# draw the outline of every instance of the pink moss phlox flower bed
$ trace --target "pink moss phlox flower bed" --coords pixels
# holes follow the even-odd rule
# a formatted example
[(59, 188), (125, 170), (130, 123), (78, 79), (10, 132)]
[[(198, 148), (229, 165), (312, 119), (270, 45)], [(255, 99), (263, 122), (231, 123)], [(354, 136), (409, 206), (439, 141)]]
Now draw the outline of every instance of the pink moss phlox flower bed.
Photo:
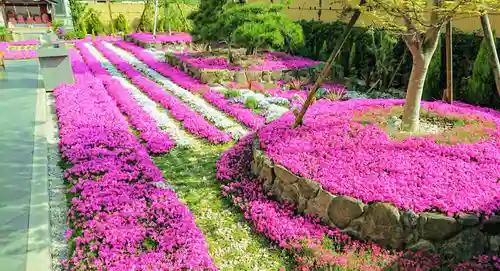
[(403, 100), (352, 100), (342, 103), (320, 100), (312, 106), (305, 116), (304, 125), (296, 129), (289, 129), (295, 117), (288, 113), (261, 129), (258, 134), (261, 141), (261, 146), (268, 156), (276, 163), (284, 166), (294, 173), (318, 182), (327, 190), (336, 195), (345, 195), (360, 199), (366, 203), (375, 202), (390, 202), (403, 209), (412, 209), (418, 212), (437, 209), (450, 215), (462, 211), (490, 214), (500, 209), (500, 136), (500, 119), (497, 113), (488, 113), (470, 106), (453, 106), (437, 102), (423, 102), (423, 108), (439, 114), (458, 114), (462, 116), (477, 116), (495, 123), (497, 128), (491, 130), (488, 138), (472, 144), (459, 144), (455, 145), (439, 144), (427, 137), (409, 137), (402, 141), (391, 140), (381, 129), (374, 125), (364, 125), (351, 119), (354, 113), (375, 107), (390, 107), (403, 104)]
[[(260, 57), (264, 62), (264, 64), (249, 65), (248, 70), (270, 70), (293, 69), (298, 69), (319, 64), (322, 62), (320, 62), (301, 57), (293, 56), (280, 52), (270, 52)], [(177, 53), (174, 55), (184, 62), (201, 69), (218, 70), (243, 70), (244, 68), (237, 66), (228, 63), (226, 58), (222, 57), (202, 57), (193, 55), (187, 52)]]
[(72, 198), (68, 214), (68, 219), (72, 229), (65, 234), (71, 241), (70, 255), (66, 263), (68, 270), (108, 270), (122, 271), (134, 269), (139, 270), (216, 270), (209, 255), (205, 238), (194, 222), (194, 218), (187, 208), (179, 202), (173, 190), (155, 188), (150, 182), (155, 181), (163, 182), (162, 174), (149, 157), (146, 150), (128, 130), (128, 123), (104, 88), (101, 81), (92, 76), (91, 72), (72, 49), (70, 55), (77, 83), (70, 85), (63, 84), (55, 89), (56, 109), (59, 122), (60, 146), (62, 157), (71, 167), (65, 170), (65, 179), (71, 185), (69, 191)]
[(237, 66), (229, 65), (226, 58), (220, 57), (201, 57), (192, 55), (188, 53), (184, 52), (185, 53), (177, 53), (173, 55), (184, 62), (201, 69), (224, 70), (240, 70), (241, 68)]
[(112, 77), (102, 65), (82, 43), (77, 43), (76, 46), (80, 51), (86, 63), (94, 73), (99, 76), (110, 96), (114, 99), (122, 113), (126, 115), (132, 126), (140, 132), (140, 138), (145, 142), (148, 149), (151, 153), (157, 154), (167, 152), (174, 147), (175, 141), (171, 139), (169, 135), (160, 129), (157, 124), (142, 107), (138, 105), (127, 89), (117, 80), (112, 78)]
[(209, 102), (222, 111), (228, 114), (252, 129), (256, 129), (265, 124), (265, 118), (255, 113), (250, 109), (246, 108), (240, 104), (234, 104), (227, 101), (223, 95), (210, 89), (210, 87), (193, 78), (179, 69), (157, 59), (150, 53), (142, 48), (128, 42), (116, 42), (115, 45), (131, 53), (140, 60), (150, 67), (176, 84), (192, 92), (199, 92), (205, 90), (202, 95)]
[(192, 38), (190, 34), (189, 33), (179, 32), (173, 32), (171, 35), (167, 33), (157, 33), (155, 38), (154, 39), (152, 33), (142, 32), (144, 33), (134, 33), (127, 35), (127, 36), (132, 38), (138, 41), (148, 43), (159, 43), (157, 42), (166, 43), (188, 43), (192, 42)]
[(306, 67), (311, 66), (317, 65), (321, 63), (320, 61), (314, 61), (310, 59), (305, 58), (296, 56), (292, 56), (282, 52), (270, 52), (264, 55), (264, 64), (258, 65), (252, 65), (247, 68), (250, 70), (270, 70), (293, 69), (298, 69)]
[(10, 45), (11, 46), (20, 46), (35, 45), (39, 44), (39, 41), (35, 40), (25, 40), (27, 41), (7, 42), (0, 42), (0, 51), (4, 51), (4, 59), (7, 60), (29, 59), (38, 58), (37, 54), (36, 50), (31, 49), (21, 50), (9, 50)]
[(173, 117), (179, 121), (182, 121), (182, 126), (191, 133), (200, 137), (205, 138), (211, 143), (216, 144), (229, 142), (233, 138), (228, 134), (221, 131), (207, 121), (200, 115), (190, 109), (176, 97), (168, 94), (166, 91), (157, 84), (144, 76), (128, 63), (121, 57), (108, 48), (107, 48), (100, 42), (94, 42), (94, 46), (119, 70), (125, 74), (128, 78), (150, 98), (164, 106), (171, 113)]
[[(234, 205), (241, 209), (245, 217), (251, 224), (254, 229), (290, 252), (297, 264), (297, 270), (307, 271), (313, 270), (428, 270), (441, 267), (442, 264), (439, 255), (434, 255), (424, 251), (410, 252), (403, 252), (389, 251), (369, 242), (362, 242), (354, 240), (336, 228), (323, 225), (316, 219), (306, 215), (298, 215), (295, 211), (296, 207), (290, 204), (281, 204), (269, 198), (263, 191), (261, 182), (254, 177), (250, 172), (252, 149), (252, 134), (242, 139), (232, 148), (225, 152), (217, 162), (217, 178), (223, 182), (221, 189), (222, 194), (230, 199)], [(500, 257), (481, 256), (472, 261), (455, 265), (450, 270), (493, 270), (500, 267)]]

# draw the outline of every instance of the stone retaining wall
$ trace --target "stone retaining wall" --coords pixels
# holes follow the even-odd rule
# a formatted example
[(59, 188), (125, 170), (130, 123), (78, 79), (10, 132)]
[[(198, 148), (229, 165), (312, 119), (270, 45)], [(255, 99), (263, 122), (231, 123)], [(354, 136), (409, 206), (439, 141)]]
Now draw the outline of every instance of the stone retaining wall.
[(266, 70), (262, 71), (250, 70), (245, 71), (219, 70), (202, 69), (191, 65), (171, 54), (166, 54), (166, 62), (181, 69), (185, 72), (198, 79), (205, 84), (221, 84), (234, 81), (238, 83), (247, 83), (249, 80), (264, 83), (273, 83), (279, 80), (283, 80), (287, 81), (292, 80), (300, 80), (307, 81), (314, 80), (319, 70), (316, 69), (317, 65), (299, 69)]
[(251, 172), (259, 177), (265, 190), (282, 202), (288, 201), (296, 204), (298, 211), (318, 217), (326, 224), (340, 229), (354, 238), (362, 240), (372, 240), (388, 248), (415, 250), (425, 249), (429, 251), (439, 253), (445, 261), (463, 261), (484, 253), (498, 253), (500, 245), (500, 215), (495, 215), (486, 220), (473, 214), (463, 213), (451, 217), (440, 213), (428, 212), (416, 213), (412, 211), (401, 210), (390, 203), (376, 203), (366, 204), (357, 199), (347, 196), (337, 196), (323, 189), (321, 185), (317, 182), (295, 175), (282, 166), (273, 164), (261, 149), (256, 134), (253, 143)]
[(158, 42), (154, 43), (148, 42), (144, 42), (140, 41), (126, 35), (125, 40), (136, 44), (137, 45), (146, 49), (154, 48), (157, 49), (170, 49), (175, 51), (179, 51), (186, 46), (184, 43), (174, 43)]

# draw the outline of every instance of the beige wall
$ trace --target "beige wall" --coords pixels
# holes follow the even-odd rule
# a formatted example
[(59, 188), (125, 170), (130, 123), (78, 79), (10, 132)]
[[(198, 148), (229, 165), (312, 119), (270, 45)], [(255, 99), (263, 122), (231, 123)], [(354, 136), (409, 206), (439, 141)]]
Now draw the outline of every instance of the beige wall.
[[(144, 4), (138, 4), (112, 3), (111, 5), (112, 15), (115, 19), (119, 14), (123, 14), (127, 19), (127, 20), (134, 29), (138, 24), (144, 8)], [(103, 23), (109, 24), (110, 18), (109, 19), (108, 5), (105, 3), (88, 3), (88, 8), (92, 8), (100, 12), (100, 18)]]
[[(310, 20), (333, 21), (338, 20), (341, 7), (340, 1), (336, 0), (293, 0), (291, 4), (285, 7), (285, 11), (287, 15), (295, 20), (302, 20), (300, 19)], [(461, 18), (453, 21), (453, 25), (465, 32), (481, 31), (480, 17)], [(500, 37), (500, 13), (490, 14), (489, 17), (492, 28), (496, 30), (496, 34)], [(358, 24), (370, 24), (371, 20), (361, 16), (360, 20)], [(270, 3), (272, 0), (248, 0), (249, 3), (254, 3), (259, 2)], [(279, 3), (279, 0), (274, 0), (275, 3)], [(348, 17), (345, 21), (346, 21), (350, 18)]]

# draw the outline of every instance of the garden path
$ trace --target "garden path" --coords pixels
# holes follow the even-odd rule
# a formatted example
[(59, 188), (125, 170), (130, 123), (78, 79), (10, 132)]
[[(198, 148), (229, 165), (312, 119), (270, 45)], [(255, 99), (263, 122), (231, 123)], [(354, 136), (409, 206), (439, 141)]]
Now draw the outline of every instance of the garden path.
[[(19, 61), (6, 61), (7, 72), (3, 72), (0, 82), (0, 125), (2, 129), (0, 133), (0, 261), (2, 270), (16, 271), (27, 270), (49, 270), (50, 266), (48, 219), (48, 213), (46, 181), (47, 164), (46, 159), (46, 142), (44, 133), (45, 113), (45, 91), (39, 88), (39, 66), (37, 60), (23, 60)], [(30, 262), (36, 262), (35, 266), (31, 266)]]

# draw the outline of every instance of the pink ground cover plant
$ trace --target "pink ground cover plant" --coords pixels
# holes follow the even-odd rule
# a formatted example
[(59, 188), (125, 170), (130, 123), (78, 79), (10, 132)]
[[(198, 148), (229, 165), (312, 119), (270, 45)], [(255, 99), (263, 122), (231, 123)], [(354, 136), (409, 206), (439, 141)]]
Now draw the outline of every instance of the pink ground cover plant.
[(137, 32), (139, 33), (134, 33), (127, 35), (129, 37), (141, 42), (150, 43), (188, 43), (192, 42), (192, 38), (190, 34), (189, 33), (179, 32), (173, 32), (172, 34), (164, 33), (157, 33), (155, 38), (154, 39), (152, 33), (144, 32)]
[(274, 162), (284, 166), (294, 173), (316, 181), (333, 194), (351, 196), (367, 203), (376, 202), (390, 202), (403, 209), (411, 209), (418, 212), (429, 210), (438, 210), (451, 215), (458, 212), (491, 213), (500, 210), (500, 187), (498, 183), (500, 176), (500, 120), (498, 113), (494, 114), (468, 106), (449, 105), (438, 102), (423, 102), (424, 109), (444, 115), (459, 115), (466, 119), (482, 119), (496, 124), (496, 128), (486, 129), (488, 136), (472, 144), (438, 144), (430, 137), (408, 137), (403, 140), (393, 140), (378, 126), (370, 124), (366, 125), (352, 119), (355, 114), (374, 108), (392, 107), (403, 104), (403, 100), (352, 100), (340, 103), (321, 100), (312, 106), (305, 116), (304, 124), (295, 130), (290, 128), (295, 116), (289, 112), (258, 132), (262, 148)]
[(135, 84), (140, 89), (150, 98), (160, 104), (167, 109), (175, 119), (182, 122), (182, 127), (189, 131), (191, 133), (207, 140), (213, 144), (225, 143), (231, 141), (232, 137), (227, 133), (221, 131), (205, 120), (202, 116), (195, 112), (194, 112), (176, 97), (168, 94), (166, 91), (157, 84), (144, 76), (131, 65), (125, 61), (118, 55), (108, 48), (107, 48), (100, 42), (93, 42), (94, 46), (119, 70), (125, 74), (131, 82)]
[(151, 153), (157, 154), (167, 152), (174, 147), (175, 143), (168, 134), (160, 129), (157, 124), (142, 107), (139, 106), (126, 88), (117, 80), (113, 78), (89, 50), (81, 43), (77, 43), (76, 46), (80, 51), (84, 60), (94, 74), (98, 75), (109, 95), (114, 99), (122, 113), (126, 115), (131, 124), (140, 134), (140, 138), (145, 142), (148, 149)]
[(281, 52), (268, 52), (263, 57), (264, 63), (260, 64), (252, 65), (247, 68), (250, 70), (270, 70), (293, 69), (298, 69), (310, 66), (321, 64), (321, 61), (314, 61), (310, 59), (305, 58), (296, 56), (292, 56), (288, 54)]
[[(217, 178), (223, 182), (220, 192), (241, 209), (245, 217), (256, 231), (263, 234), (281, 247), (287, 249), (297, 262), (297, 270), (307, 271), (312, 270), (427, 270), (438, 268), (442, 265), (439, 255), (434, 255), (425, 251), (407, 252), (388, 251), (370, 242), (362, 242), (354, 240), (336, 228), (323, 225), (315, 218), (305, 215), (300, 215), (295, 212), (296, 207), (291, 204), (282, 204), (273, 200), (270, 194), (266, 195), (263, 191), (261, 181), (251, 174), (250, 169), (252, 150), (252, 134), (242, 139), (232, 148), (225, 152), (217, 162)], [(500, 258), (493, 256), (482, 256), (466, 263), (449, 265), (450, 270), (493, 270), (500, 267)]]
[[(320, 64), (321, 62), (308, 59), (303, 57), (293, 56), (280, 52), (272, 52), (261, 55), (254, 56), (262, 62), (262, 64), (255, 64), (247, 67), (248, 70), (271, 70), (294, 69), (299, 69)], [(201, 69), (222, 70), (241, 70), (245, 68), (238, 66), (228, 63), (227, 58), (221, 57), (206, 57), (193, 55), (187, 52), (183, 52), (175, 54), (175, 57), (193, 66)]]
[(68, 219), (71, 229), (65, 234), (71, 241), (69, 258), (65, 263), (68, 270), (113, 270), (117, 271), (134, 270), (216, 270), (209, 255), (205, 238), (194, 222), (194, 218), (187, 208), (179, 202), (173, 190), (156, 188), (152, 182), (164, 182), (160, 170), (153, 163), (149, 157), (146, 150), (129, 131), (127, 122), (105, 90), (101, 81), (95, 78), (74, 50), (69, 50), (77, 84), (70, 85), (62, 84), (54, 90), (60, 137), (59, 146), (67, 168), (64, 173), (69, 189), (68, 193), (71, 198)]
[(205, 57), (195, 56), (187, 52), (183, 52), (181, 53), (176, 53), (175, 56), (176, 57), (184, 62), (201, 69), (224, 70), (240, 70), (240, 67), (229, 64), (227, 58), (221, 57)]
[(176, 84), (186, 89), (196, 93), (202, 92), (204, 98), (220, 110), (228, 114), (252, 129), (256, 129), (265, 124), (265, 118), (255, 113), (250, 109), (246, 108), (240, 104), (233, 104), (226, 100), (223, 95), (215, 91), (211, 90), (209, 86), (193, 78), (179, 69), (157, 59), (148, 51), (140, 47), (128, 42), (116, 42), (115, 45), (131, 53), (148, 66), (169, 79)]

